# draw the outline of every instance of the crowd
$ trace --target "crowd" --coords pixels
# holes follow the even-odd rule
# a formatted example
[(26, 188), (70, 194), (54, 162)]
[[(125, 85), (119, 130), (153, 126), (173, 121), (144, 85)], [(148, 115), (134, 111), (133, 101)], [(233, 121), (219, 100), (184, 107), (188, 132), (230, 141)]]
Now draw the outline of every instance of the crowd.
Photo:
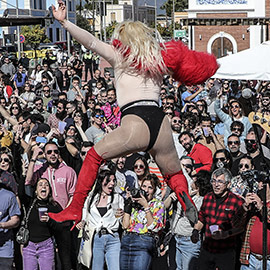
[[(269, 172), (270, 158), (269, 120), (270, 110), (270, 82), (210, 79), (202, 85), (186, 86), (165, 75), (161, 88), (159, 105), (169, 119), (180, 164), (189, 186), (189, 192), (199, 212), (199, 221), (192, 225), (186, 217), (176, 196), (169, 188), (152, 156), (146, 152), (140, 152), (103, 163), (94, 188), (89, 194), (83, 210), (83, 218), (71, 232), (72, 222), (58, 223), (48, 217), (48, 212), (59, 212), (71, 203), (78, 176), (87, 151), (109, 133), (121, 125), (121, 111), (118, 105), (112, 74), (107, 70), (102, 73), (99, 68), (98, 55), (87, 50), (81, 57), (75, 52), (65, 61), (51, 53), (35, 69), (31, 70), (25, 54), (16, 65), (10, 61), (8, 56), (0, 56), (0, 148), (0, 269), (23, 269), (27, 270), (72, 269), (136, 269), (140, 270), (153, 269), (262, 269), (262, 216), (263, 200), (267, 202), (268, 226), (270, 222), (270, 190), (268, 181), (266, 198), (262, 196), (263, 177), (260, 172)], [(29, 240), (21, 247), (15, 238), (20, 227), (26, 224), (29, 231)], [(268, 240), (267, 266), (270, 270), (270, 241)], [(251, 122), (257, 120), (260, 124), (254, 129)], [(251, 111), (257, 112), (253, 118), (247, 118)]]

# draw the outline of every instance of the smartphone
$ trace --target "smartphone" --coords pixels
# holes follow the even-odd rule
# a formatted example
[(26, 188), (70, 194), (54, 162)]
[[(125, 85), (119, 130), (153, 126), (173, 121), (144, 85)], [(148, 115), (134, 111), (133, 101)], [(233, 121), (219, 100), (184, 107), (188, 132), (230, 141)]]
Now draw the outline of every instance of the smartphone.
[(207, 127), (203, 127), (203, 132), (205, 137), (208, 137), (209, 135), (208, 128)]
[(45, 137), (37, 136), (36, 139), (37, 144), (38, 143), (42, 143), (46, 144), (47, 142), (47, 138)]

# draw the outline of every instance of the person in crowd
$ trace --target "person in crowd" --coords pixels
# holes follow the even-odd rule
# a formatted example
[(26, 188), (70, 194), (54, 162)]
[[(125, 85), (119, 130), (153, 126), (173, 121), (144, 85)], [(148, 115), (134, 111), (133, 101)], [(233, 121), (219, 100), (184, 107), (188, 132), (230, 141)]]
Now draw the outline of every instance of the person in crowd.
[(179, 158), (183, 155), (184, 151), (184, 149), (183, 147), (180, 143), (178, 138), (181, 132), (181, 121), (180, 117), (177, 116), (173, 116), (171, 122), (171, 126), (173, 138), (176, 150)]
[[(141, 188), (144, 192), (139, 194), (137, 197), (132, 197), (132, 199), (125, 202), (123, 221), (122, 225), (125, 231), (121, 241), (120, 262), (120, 270), (150, 269), (151, 262), (154, 255), (156, 246), (155, 243), (155, 235), (164, 227), (165, 217), (165, 210), (163, 202), (153, 197), (157, 187), (158, 180), (156, 176), (150, 174), (142, 181)], [(136, 202), (135, 205), (132, 201)]]
[[(243, 201), (240, 197), (228, 190), (232, 176), (228, 169), (224, 168), (219, 168), (212, 173), (211, 184), (214, 191), (205, 195), (199, 214), (199, 220), (197, 224), (195, 224), (192, 233), (191, 239), (193, 243), (197, 243), (199, 240), (199, 233), (203, 228), (205, 232), (204, 240), (202, 242), (202, 247), (199, 258), (200, 269), (213, 270), (217, 268), (227, 270), (235, 269), (235, 258), (236, 236), (244, 230), (244, 225), (246, 212), (243, 207)], [(211, 210), (216, 209), (215, 212)]]
[(12, 229), (19, 226), (20, 220), (19, 216), (21, 215), (20, 209), (14, 193), (4, 188), (1, 184), (0, 187), (0, 237), (1, 241), (0, 250), (0, 270), (12, 270), (13, 261), (14, 255), (13, 243), (13, 239)]
[[(185, 216), (183, 212), (182, 208), (179, 202), (177, 202), (177, 208), (174, 212), (173, 217), (171, 223), (171, 230), (173, 234), (176, 241), (176, 253), (175, 257), (177, 268), (177, 270), (194, 270), (199, 269), (198, 263), (198, 259), (200, 252), (201, 242), (199, 241), (195, 244), (192, 243), (190, 238), (192, 234), (193, 228), (188, 220)], [(196, 175), (196, 180), (192, 184), (191, 196), (198, 210), (200, 210), (203, 200), (205, 195), (212, 190), (210, 182), (211, 175), (209, 171), (200, 170)], [(171, 193), (165, 201), (164, 203), (166, 208), (170, 207), (173, 203), (177, 201), (176, 193)], [(188, 159), (183, 160), (188, 162)]]
[(13, 64), (10, 60), (8, 56), (7, 55), (4, 59), (4, 63), (1, 67), (1, 72), (4, 74), (9, 76), (9, 78), (12, 78), (14, 75), (16, 71), (16, 70)]
[(116, 174), (115, 172), (116, 180), (117, 180), (115, 189), (119, 195), (120, 194), (124, 199), (128, 199), (127, 198), (128, 191), (129, 191), (135, 188), (138, 188), (138, 179), (136, 173), (132, 171), (125, 168), (126, 157), (124, 156), (119, 158), (116, 161)]
[(203, 99), (201, 99), (197, 101), (196, 104), (197, 108), (199, 109), (200, 113), (202, 116), (207, 115), (208, 111), (208, 106), (205, 100)]
[(17, 72), (15, 74), (13, 79), (14, 83), (14, 87), (15, 89), (18, 93), (22, 93), (22, 91), (26, 81), (27, 81), (27, 76), (23, 71), (23, 67), (24, 66), (20, 65), (19, 64)]
[[(262, 217), (263, 215), (263, 200), (266, 200), (267, 210), (266, 208), (267, 216), (267, 220), (266, 220), (268, 228), (267, 231), (267, 239), (269, 239), (270, 237), (269, 222), (270, 224), (270, 192), (269, 181), (266, 185), (266, 198), (263, 194), (262, 189), (264, 183), (260, 181), (258, 194), (251, 192), (247, 194), (245, 198), (245, 202), (243, 206), (246, 211), (248, 211), (248, 222), (247, 227), (245, 233), (244, 240), (242, 243), (242, 247), (240, 255), (241, 270), (263, 270), (263, 265), (262, 261), (263, 257), (263, 237), (262, 239), (263, 231)], [(266, 268), (269, 269), (270, 267), (270, 242), (267, 240), (267, 249)]]
[(50, 68), (51, 68), (53, 76), (55, 77), (55, 83), (53, 87), (55, 89), (59, 89), (57, 90), (62, 91), (63, 89), (63, 74), (61, 70), (60, 71), (59, 67), (57, 63), (53, 63), (55, 64), (51, 64)]
[(85, 74), (85, 78), (84, 81), (87, 82), (88, 80), (87, 81), (88, 75), (88, 70), (90, 74), (90, 78), (92, 79), (93, 78), (92, 61), (92, 54), (90, 50), (88, 50), (83, 54), (84, 70)]
[(93, 248), (92, 253), (93, 255), (91, 269), (101, 270), (104, 269), (104, 263), (105, 261), (108, 270), (120, 270), (120, 240), (118, 231), (120, 224), (121, 217), (123, 216), (124, 203), (124, 199), (117, 193), (114, 190), (116, 183), (115, 172), (105, 169), (99, 172), (95, 188), (91, 195), (86, 201), (84, 211), (86, 212), (83, 218), (83, 223), (88, 223), (90, 227), (95, 228), (95, 234), (93, 242)]
[(50, 112), (51, 112), (52, 107), (49, 106), (50, 103), (51, 105), (52, 99), (51, 92), (51, 88), (48, 86), (43, 86), (41, 95), (43, 102), (45, 108)]
[(143, 180), (149, 173), (149, 169), (147, 161), (145, 157), (141, 156), (139, 156), (134, 160), (133, 169), (137, 176), (139, 185), (140, 187)]
[(104, 111), (99, 109), (100, 110), (95, 110), (92, 124), (85, 132), (86, 138), (87, 136), (88, 141), (92, 142), (94, 145), (102, 139), (106, 134), (106, 133), (103, 128), (104, 118)]
[(27, 210), (28, 221), (29, 237), (29, 242), (23, 246), (22, 250), (23, 260), (23, 270), (46, 269), (54, 269), (55, 263), (53, 236), (60, 233), (63, 229), (64, 225), (56, 222), (48, 217), (48, 211), (53, 212), (58, 212), (62, 210), (59, 204), (54, 201), (52, 197), (52, 189), (49, 182), (46, 178), (41, 178), (37, 180), (35, 191), (35, 195), (33, 200), (30, 204)]
[(71, 79), (73, 77), (73, 73), (72, 66), (69, 62), (67, 65), (67, 69), (66, 69), (64, 74), (65, 82), (65, 88), (67, 91), (70, 87)]
[(59, 100), (57, 103), (57, 110), (55, 114), (51, 114), (48, 119), (48, 124), (52, 130), (52, 128), (58, 128), (59, 124), (60, 121), (64, 121), (65, 120), (67, 116), (66, 107), (67, 101), (65, 100)]
[(194, 142), (194, 137), (191, 133), (184, 131), (179, 135), (179, 140), (182, 145), (185, 149), (186, 155), (190, 157), (194, 160), (195, 164), (194, 163), (195, 168), (192, 173), (192, 177), (194, 175), (201, 170), (205, 170), (210, 171), (213, 162), (211, 150), (205, 146), (201, 144), (197, 143)]
[[(80, 219), (82, 208), (87, 195), (94, 183), (98, 169), (104, 159), (109, 159), (141, 150), (150, 151), (155, 159), (163, 174), (170, 175), (168, 183), (176, 192), (178, 198), (181, 202), (187, 216), (194, 222), (197, 218), (197, 211), (188, 193), (186, 181), (182, 174), (173, 142), (172, 135), (166, 136), (171, 133), (168, 120), (158, 106), (158, 98), (163, 75), (168, 73), (167, 68), (172, 63), (167, 51), (175, 55), (181, 55), (180, 51), (184, 50), (186, 54), (190, 56), (189, 60), (194, 59), (194, 55), (208, 62), (208, 65), (201, 65), (200, 69), (204, 71), (195, 75), (192, 71), (192, 79), (188, 82), (187, 76), (178, 75), (183, 83), (200, 83), (215, 73), (218, 67), (216, 60), (213, 56), (187, 50), (181, 43), (173, 44), (175, 50), (163, 50), (151, 34), (151, 29), (139, 22), (124, 22), (118, 25), (114, 33), (113, 44), (109, 45), (99, 40), (89, 33), (66, 20), (66, 5), (60, 0), (58, 9), (52, 6), (54, 16), (72, 35), (79, 42), (103, 57), (110, 63), (115, 70), (117, 80), (115, 82), (120, 100), (119, 105), (123, 110), (121, 127), (109, 133), (88, 152), (88, 158), (84, 162), (79, 177), (80, 184), (77, 188), (76, 198), (67, 209), (60, 214), (49, 214), (58, 221), (70, 219), (76, 220)], [(134, 31), (128, 31), (129, 26), (141, 32), (141, 35), (134, 35)], [(202, 62), (198, 60), (194, 65), (188, 60), (188, 66), (198, 67)], [(155, 136), (149, 125), (154, 122), (146, 120), (155, 118), (154, 123)], [(124, 87), (128, 84), (129, 93), (124, 95)], [(108, 103), (112, 102), (113, 97), (108, 92)], [(139, 37), (140, 42), (134, 42), (134, 36)], [(132, 51), (125, 53), (129, 46)], [(150, 116), (146, 117), (147, 109)], [(145, 97), (149, 101), (144, 103)], [(170, 166), (166, 160), (170, 159)], [(182, 64), (180, 69), (185, 70)], [(142, 49), (138, 49), (145, 46), (149, 46)], [(132, 111), (138, 108), (138, 112)], [(114, 111), (114, 115), (118, 112)]]
[(88, 80), (88, 85), (90, 90), (93, 92), (93, 90), (96, 86), (98, 81), (102, 81), (104, 84), (105, 86), (106, 84), (105, 80), (102, 76), (101, 78), (101, 71), (98, 69), (94, 69), (94, 73), (93, 76), (89, 82)]
[(39, 64), (38, 63), (31, 73), (31, 75), (29, 76), (31, 83), (32, 86), (37, 86), (38, 83), (41, 82), (41, 75), (40, 70), (41, 72), (42, 66)]
[(238, 121), (242, 122), (244, 126), (244, 130), (242, 136), (245, 138), (249, 130), (252, 126), (248, 118), (249, 117), (243, 116), (242, 111), (240, 104), (237, 100), (233, 99), (229, 104), (229, 114), (227, 114), (221, 110), (220, 105), (220, 99), (222, 92), (220, 91), (219, 90), (217, 98), (214, 105), (214, 108), (217, 115), (224, 124), (224, 141), (226, 146), (227, 144), (227, 139), (230, 134), (231, 134), (230, 129), (232, 122), (237, 120)]
[(181, 95), (182, 103), (183, 108), (185, 104), (185, 103), (190, 102), (197, 102), (199, 99), (199, 94), (203, 91), (203, 87), (191, 86), (186, 86), (186, 91)]
[(214, 153), (213, 158), (212, 171), (216, 170), (218, 168), (222, 168), (222, 167), (226, 168), (231, 171), (232, 163), (232, 158), (228, 150), (224, 149), (219, 149), (221, 150), (218, 150)]
[(213, 124), (210, 116), (206, 115), (201, 117), (201, 124), (200, 126), (202, 135), (197, 137), (197, 143), (199, 143), (207, 147), (211, 150), (213, 156), (217, 150), (225, 149), (223, 138), (223, 136), (222, 135), (218, 135), (214, 133), (213, 128)]
[(112, 88), (114, 88), (114, 83), (112, 78), (111, 77), (111, 73), (108, 71), (104, 70), (104, 78), (106, 83), (107, 89)]
[(106, 123), (112, 127), (112, 129), (119, 126), (120, 125), (121, 113), (120, 108), (118, 105), (118, 103), (116, 97), (116, 90), (113, 88), (107, 90), (107, 103), (103, 106), (101, 108), (104, 112), (106, 119)]
[(35, 93), (31, 91), (31, 87), (29, 83), (25, 83), (24, 87), (23, 88), (23, 92), (20, 96), (20, 98), (21, 98), (27, 103), (27, 107), (28, 107), (32, 108), (34, 104), (34, 101), (36, 97), (36, 94)]
[(48, 117), (49, 119), (50, 114), (44, 107), (43, 99), (40, 97), (36, 97), (34, 101), (34, 108), (31, 113), (34, 114), (41, 114), (43, 116), (45, 124), (46, 123), (48, 122)]
[(25, 70), (28, 71), (29, 67), (29, 63), (30, 61), (26, 54), (27, 53), (22, 53), (22, 55), (18, 62), (21, 66), (22, 65)]
[(100, 56), (94, 51), (93, 50), (92, 60), (93, 66), (93, 70), (98, 70), (100, 61)]
[(83, 64), (81, 60), (80, 61), (79, 57), (77, 53), (74, 57), (74, 59), (72, 64), (74, 71), (75, 69), (76, 75), (77, 75), (81, 78), (82, 78), (82, 74)]
[(85, 96), (85, 91), (81, 89), (81, 87), (80, 78), (78, 76), (74, 76), (71, 80), (71, 84), (70, 88), (67, 93), (67, 97), (68, 101), (74, 101), (78, 95), (84, 100)]
[(54, 85), (55, 81), (55, 79), (52, 73), (49, 69), (49, 67), (48, 63), (44, 63), (42, 67), (43, 68), (39, 73), (39, 74), (36, 79), (36, 80), (39, 79), (41, 80), (37, 82), (40, 82), (41, 84), (42, 80), (42, 79), (46, 78), (48, 81), (48, 86), (52, 87)]
[(228, 138), (227, 145), (228, 145), (228, 149), (232, 157), (232, 160), (233, 162), (240, 158), (244, 155), (244, 153), (240, 151), (240, 140), (239, 136), (235, 134), (231, 134)]
[(199, 136), (194, 132), (195, 128), (199, 123), (199, 121), (198, 117), (190, 112), (185, 112), (181, 115), (182, 123), (182, 127), (181, 131), (185, 131), (193, 133), (195, 137)]

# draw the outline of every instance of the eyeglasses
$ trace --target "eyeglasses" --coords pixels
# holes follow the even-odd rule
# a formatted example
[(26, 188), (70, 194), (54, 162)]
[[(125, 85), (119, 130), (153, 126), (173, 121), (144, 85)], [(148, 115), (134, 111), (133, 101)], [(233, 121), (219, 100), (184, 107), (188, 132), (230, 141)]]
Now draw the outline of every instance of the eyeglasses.
[(239, 145), (241, 143), (238, 141), (228, 141), (228, 145), (233, 145), (231, 144)]
[(45, 92), (50, 92), (50, 90), (42, 90)]
[(145, 166), (141, 164), (139, 165), (134, 165), (134, 169), (144, 169), (145, 167)]
[(197, 104), (199, 103), (195, 104), (198, 106), (196, 107), (204, 107), (204, 105), (202, 104)]
[(172, 117), (173, 113), (166, 113), (166, 115), (171, 115)]
[(250, 166), (247, 164), (243, 164), (241, 163), (238, 165), (239, 169), (242, 169), (243, 167), (247, 169), (250, 169)]
[(226, 159), (225, 157), (220, 157), (222, 158), (216, 158), (214, 159), (216, 163), (218, 161), (224, 162)]
[(174, 103), (172, 102), (168, 102), (165, 104), (170, 105), (174, 105)]
[(239, 108), (239, 105), (236, 105), (232, 106), (231, 104), (231, 109), (235, 108)]
[(65, 108), (57, 106), (58, 109), (63, 110)]
[(268, 97), (266, 98), (262, 98), (262, 101), (267, 101), (267, 103), (270, 99)]
[(40, 103), (35, 103), (36, 106), (41, 105), (42, 105), (41, 101)]
[(237, 127), (233, 127), (232, 130), (233, 131), (241, 131), (242, 129)]
[(0, 163), (2, 163), (2, 161), (7, 162), (5, 163), (10, 163), (10, 160), (7, 158), (0, 158)]
[(55, 150), (47, 150), (46, 154), (50, 155), (51, 154), (54, 152), (55, 154), (59, 154), (59, 150), (57, 149), (53, 149)]
[(15, 109), (19, 109), (19, 107), (15, 106), (11, 108), (12, 110)]
[(182, 164), (183, 166), (189, 169), (192, 169), (193, 167), (193, 165), (189, 164)]
[(42, 81), (42, 83), (48, 83), (48, 81)]
[(221, 180), (212, 178), (210, 181), (211, 184), (218, 184), (218, 185), (222, 184), (226, 184), (226, 181), (225, 180)]
[(16, 98), (16, 96), (11, 96), (10, 99)]
[(176, 123), (177, 123), (181, 124), (181, 120), (177, 120), (175, 119), (171, 122)]
[(73, 116), (77, 117), (81, 117), (81, 114), (76, 114)]
[(68, 130), (75, 131), (76, 131), (76, 129), (72, 127), (71, 127), (69, 128), (68, 129)]
[(104, 118), (104, 115), (100, 115), (96, 114), (95, 117), (98, 118)]
[(95, 102), (93, 101), (89, 101), (88, 104), (95, 104)]
[(256, 140), (251, 140), (253, 139), (249, 140), (250, 139), (245, 139), (245, 143), (249, 143), (254, 144), (256, 143)]
[(161, 92), (160, 95), (166, 95), (166, 92)]

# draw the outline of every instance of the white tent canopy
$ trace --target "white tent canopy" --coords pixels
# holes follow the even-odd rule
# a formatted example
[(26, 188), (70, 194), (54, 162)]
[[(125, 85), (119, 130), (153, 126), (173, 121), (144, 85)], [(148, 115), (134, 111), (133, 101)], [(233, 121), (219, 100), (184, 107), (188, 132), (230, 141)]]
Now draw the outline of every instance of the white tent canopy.
[(217, 71), (213, 77), (216, 78), (227, 79), (258, 80), (270, 80), (270, 41), (267, 41), (253, 48), (242, 51), (238, 53), (227, 56), (223, 58), (218, 59), (218, 63), (220, 64), (220, 68)]

